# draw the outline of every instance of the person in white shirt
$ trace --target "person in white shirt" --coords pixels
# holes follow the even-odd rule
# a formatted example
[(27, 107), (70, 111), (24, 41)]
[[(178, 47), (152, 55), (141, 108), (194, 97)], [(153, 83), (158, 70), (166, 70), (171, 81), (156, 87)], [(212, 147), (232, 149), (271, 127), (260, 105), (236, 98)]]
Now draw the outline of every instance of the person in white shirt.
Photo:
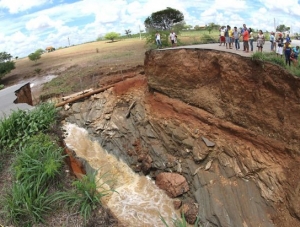
[(176, 46), (177, 44), (177, 36), (175, 32), (173, 31), (172, 30), (169, 37), (170, 37), (171, 44), (172, 42), (172, 47)]
[(161, 37), (160, 38), (160, 33), (157, 31), (155, 35), (156, 45), (157, 43), (157, 48), (162, 48)]

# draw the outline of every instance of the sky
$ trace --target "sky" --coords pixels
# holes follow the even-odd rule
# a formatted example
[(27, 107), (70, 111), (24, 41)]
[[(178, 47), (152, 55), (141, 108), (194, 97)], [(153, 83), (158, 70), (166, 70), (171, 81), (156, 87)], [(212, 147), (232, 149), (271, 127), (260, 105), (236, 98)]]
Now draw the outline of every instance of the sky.
[(125, 30), (130, 29), (133, 35), (141, 30), (145, 30), (144, 25), (144, 20), (154, 12), (171, 7), (181, 11), (184, 15), (186, 24), (194, 26), (197, 25), (201, 26), (211, 23), (241, 27), (245, 23), (249, 27), (266, 31), (274, 31), (276, 26), (282, 24), (291, 27), (291, 33), (295, 32), (300, 33), (300, 0), (0, 0), (0, 52), (5, 52), (9, 53), (14, 57), (24, 57), (38, 49), (44, 49), (48, 46), (52, 46), (56, 48), (93, 41), (109, 32), (117, 32), (124, 36)]

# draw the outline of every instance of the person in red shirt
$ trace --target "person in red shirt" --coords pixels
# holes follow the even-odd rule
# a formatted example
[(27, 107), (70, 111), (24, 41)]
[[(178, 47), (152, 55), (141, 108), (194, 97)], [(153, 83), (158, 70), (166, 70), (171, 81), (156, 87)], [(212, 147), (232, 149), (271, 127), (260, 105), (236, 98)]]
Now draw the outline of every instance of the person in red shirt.
[(248, 53), (249, 51), (249, 33), (248, 29), (245, 29), (243, 32), (242, 37), (243, 35), (243, 39), (244, 51)]

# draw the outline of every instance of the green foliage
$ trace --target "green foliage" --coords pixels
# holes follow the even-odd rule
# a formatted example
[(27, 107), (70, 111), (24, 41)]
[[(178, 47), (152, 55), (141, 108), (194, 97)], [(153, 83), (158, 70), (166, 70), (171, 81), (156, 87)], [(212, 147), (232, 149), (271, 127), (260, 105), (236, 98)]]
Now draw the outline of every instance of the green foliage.
[(59, 171), (63, 163), (63, 159), (62, 150), (56, 143), (52, 142), (50, 136), (39, 134), (29, 139), (26, 144), (20, 147), (16, 153), (16, 157), (12, 165), (14, 182), (11, 187), (7, 189), (2, 201), (2, 212), (6, 218), (8, 220), (16, 226), (31, 226), (35, 223), (43, 222), (45, 217), (53, 208), (55, 198), (55, 194), (49, 194), (48, 189), (51, 183), (59, 173)]
[(131, 35), (131, 31), (132, 30), (129, 29), (125, 30), (125, 33), (127, 37), (130, 37)]
[(11, 61), (12, 56), (9, 54), (5, 52), (0, 52), (0, 79), (7, 74), (11, 72), (11, 70), (15, 69), (15, 62)]
[(28, 140), (26, 144), (19, 148), (17, 156), (12, 166), (13, 171), (15, 177), (17, 181), (21, 182), (29, 187), (29, 189), (40, 188), (48, 182), (54, 179), (57, 174), (62, 166), (62, 150), (56, 143), (51, 141), (50, 137), (44, 134), (38, 134)]
[(211, 36), (207, 34), (202, 34), (200, 38), (202, 43), (206, 44), (210, 43), (214, 43), (218, 42), (218, 40)]
[(120, 34), (115, 32), (110, 32), (106, 34), (104, 38), (112, 41), (112, 42), (119, 37), (120, 37)]
[(45, 51), (44, 50), (40, 48), (41, 49), (38, 49), (34, 52), (37, 53), (43, 54)]
[(276, 28), (276, 31), (285, 32), (285, 31), (289, 31), (290, 29), (290, 27), (288, 27), (283, 24), (280, 24), (282, 25), (278, 25)]
[(5, 86), (2, 84), (0, 84), (0, 90), (4, 88)]
[(257, 61), (265, 61), (267, 59), (265, 54), (261, 52), (255, 52), (251, 57), (252, 60)]
[(67, 208), (72, 209), (78, 209), (78, 211), (85, 221), (86, 222), (90, 216), (92, 211), (97, 208), (97, 206), (101, 205), (101, 198), (105, 196), (114, 191), (115, 190), (107, 190), (104, 186), (107, 182), (100, 183), (100, 181), (104, 181), (106, 176), (105, 174), (98, 180), (96, 180), (97, 171), (93, 172), (95, 173), (85, 175), (80, 179), (74, 181), (73, 183), (74, 189), (70, 191), (63, 192), (57, 193), (55, 200), (61, 200), (65, 201)]
[(300, 68), (297, 62), (297, 66), (293, 65), (291, 67), (286, 65), (285, 60), (284, 58), (279, 57), (274, 53), (267, 53), (255, 52), (251, 57), (252, 60), (258, 62), (263, 68), (265, 62), (269, 62), (280, 66), (284, 68), (290, 72), (292, 74), (298, 77), (300, 77)]
[[(176, 217), (177, 218), (172, 218), (172, 221), (173, 227), (185, 227), (189, 226), (189, 225), (186, 220), (184, 215), (182, 212), (182, 216), (181, 219)], [(161, 215), (160, 218), (163, 223), (166, 227), (170, 227), (169, 226), (166, 221)], [(198, 215), (197, 218), (194, 224), (194, 227), (198, 227), (198, 224), (200, 220)]]
[(169, 30), (175, 25), (178, 23), (182, 22), (184, 20), (184, 16), (183, 13), (178, 10), (168, 7), (166, 9), (152, 13), (151, 16), (147, 17), (144, 23), (145, 26), (148, 31), (157, 30)]
[(41, 49), (36, 50), (35, 52), (28, 55), (28, 58), (32, 61), (36, 62), (37, 60), (41, 58), (42, 53), (45, 52)]
[(46, 214), (52, 210), (53, 197), (47, 194), (47, 188), (42, 189), (38, 188), (37, 190), (36, 188), (32, 189), (27, 187), (29, 186), (20, 182), (14, 182), (11, 188), (7, 189), (6, 193), (2, 200), (3, 208), (2, 212), (5, 216), (7, 220), (8, 220), (13, 224), (17, 226), (31, 226), (35, 223), (43, 222)]
[(30, 137), (38, 132), (47, 130), (50, 125), (54, 123), (57, 115), (57, 111), (53, 104), (47, 103), (43, 103), (31, 111), (27, 111), (21, 110), (15, 111), (8, 117), (0, 120), (0, 149), (10, 149), (19, 144), (21, 147)]

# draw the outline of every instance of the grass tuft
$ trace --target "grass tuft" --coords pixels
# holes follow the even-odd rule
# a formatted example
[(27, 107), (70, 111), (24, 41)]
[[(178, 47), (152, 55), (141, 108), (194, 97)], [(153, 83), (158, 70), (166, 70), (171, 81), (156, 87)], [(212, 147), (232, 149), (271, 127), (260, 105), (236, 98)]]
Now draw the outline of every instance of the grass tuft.
[(100, 179), (96, 180), (96, 176), (98, 171), (93, 172), (95, 173), (85, 175), (80, 179), (74, 181), (73, 183), (74, 189), (70, 191), (61, 192), (57, 193), (55, 200), (61, 201), (65, 201), (65, 204), (68, 209), (77, 209), (80, 214), (84, 219), (85, 223), (91, 215), (92, 211), (101, 205), (101, 198), (111, 193), (116, 191), (112, 190), (108, 190), (103, 187), (107, 182), (100, 183), (101, 180), (106, 177), (105, 173)]

